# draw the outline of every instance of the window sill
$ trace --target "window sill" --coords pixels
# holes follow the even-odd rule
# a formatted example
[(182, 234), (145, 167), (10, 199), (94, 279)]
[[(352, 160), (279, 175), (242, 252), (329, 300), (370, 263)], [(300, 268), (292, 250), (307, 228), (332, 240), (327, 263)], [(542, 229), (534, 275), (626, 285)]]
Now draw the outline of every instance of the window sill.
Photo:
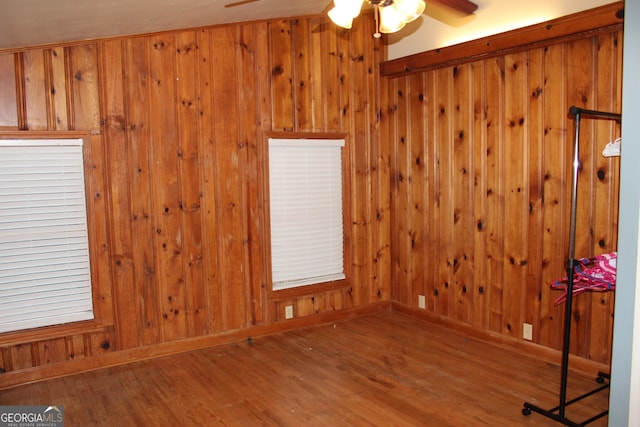
[(0, 335), (0, 346), (15, 345), (30, 343), (37, 341), (42, 341), (52, 339), (62, 338), (74, 335), (103, 331), (108, 325), (103, 324), (100, 319), (90, 320), (37, 328), (10, 332), (6, 332)]
[(350, 281), (347, 279), (333, 281), (324, 283), (301, 286), (298, 287), (280, 290), (270, 290), (267, 295), (270, 300), (274, 301), (283, 300), (309, 295), (333, 291), (343, 290), (350, 287)]

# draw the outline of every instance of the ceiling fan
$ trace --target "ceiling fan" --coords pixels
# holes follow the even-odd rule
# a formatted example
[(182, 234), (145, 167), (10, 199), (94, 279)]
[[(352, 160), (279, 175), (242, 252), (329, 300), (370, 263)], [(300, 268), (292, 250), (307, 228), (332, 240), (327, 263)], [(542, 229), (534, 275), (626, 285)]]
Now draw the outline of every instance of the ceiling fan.
[(478, 6), (477, 4), (471, 1), (467, 0), (428, 0), (428, 4), (429, 3), (439, 4), (448, 7), (461, 13), (467, 15), (469, 15), (473, 13), (477, 10)]
[[(415, 20), (422, 15), (426, 6), (425, 0), (333, 0), (333, 8), (326, 14), (338, 26), (350, 30), (354, 18), (360, 14), (364, 4), (367, 3), (373, 7), (376, 30), (372, 36), (379, 39), (383, 33), (394, 33), (403, 28), (406, 24)], [(429, 0), (430, 2), (439, 4), (465, 15), (473, 14), (479, 6), (470, 0)], [(225, 5), (226, 8), (240, 6), (259, 1), (260, 0), (237, 0)]]
[[(366, 2), (373, 6), (374, 12), (375, 25), (376, 29), (373, 35), (376, 38), (380, 38), (383, 32), (387, 34), (396, 32), (403, 28), (406, 24), (418, 19), (424, 11), (426, 6), (425, 0), (366, 0)], [(334, 7), (326, 13), (330, 19), (338, 26), (346, 29), (351, 29), (353, 21), (361, 12), (365, 0), (333, 0)], [(438, 3), (466, 15), (472, 14), (476, 10), (478, 6), (469, 0), (429, 0), (435, 3)]]
[[(429, 3), (439, 4), (448, 7), (461, 13), (466, 15), (471, 14), (477, 10), (478, 5), (469, 0), (428, 0)], [(224, 7), (227, 8), (235, 7), (244, 5), (260, 1), (261, 0), (241, 0), (225, 4)], [(372, 4), (391, 4), (393, 1), (385, 0), (378, 0), (377, 2), (374, 0), (366, 0)]]
[(241, 0), (239, 1), (238, 1), (230, 3), (224, 5), (225, 8), (228, 8), (240, 6), (247, 4), (248, 4), (259, 1), (261, 0)]

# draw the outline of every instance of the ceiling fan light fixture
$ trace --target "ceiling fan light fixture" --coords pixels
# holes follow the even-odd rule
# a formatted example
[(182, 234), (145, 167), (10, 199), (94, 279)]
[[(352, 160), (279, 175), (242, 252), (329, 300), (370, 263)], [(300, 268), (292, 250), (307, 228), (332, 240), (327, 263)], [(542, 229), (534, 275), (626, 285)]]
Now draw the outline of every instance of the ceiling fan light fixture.
[(379, 31), (382, 33), (393, 33), (398, 31), (405, 26), (406, 22), (403, 18), (402, 12), (397, 8), (395, 3), (388, 6), (379, 6), (379, 13), (380, 17), (379, 26)]
[[(376, 29), (374, 37), (379, 38), (382, 33), (393, 33), (398, 31), (403, 28), (406, 24), (415, 20), (424, 12), (426, 6), (424, 0), (365, 0), (374, 7), (374, 15), (376, 22)], [(364, 0), (333, 0), (334, 6), (328, 13), (329, 18), (338, 26), (348, 29), (352, 28), (353, 19), (360, 14)]]
[(359, 15), (364, 0), (334, 0), (334, 6), (328, 13), (329, 18), (337, 25), (344, 28), (349, 29), (351, 28), (353, 19)]
[(334, 0), (334, 5), (346, 11), (354, 18), (360, 14), (361, 10), (364, 0)]
[(333, 7), (327, 14), (331, 21), (338, 26), (347, 29), (352, 29), (352, 24), (353, 18), (344, 13), (344, 10), (337, 7)]
[(406, 24), (417, 19), (424, 12), (426, 5), (424, 0), (394, 0), (394, 5), (401, 15)]

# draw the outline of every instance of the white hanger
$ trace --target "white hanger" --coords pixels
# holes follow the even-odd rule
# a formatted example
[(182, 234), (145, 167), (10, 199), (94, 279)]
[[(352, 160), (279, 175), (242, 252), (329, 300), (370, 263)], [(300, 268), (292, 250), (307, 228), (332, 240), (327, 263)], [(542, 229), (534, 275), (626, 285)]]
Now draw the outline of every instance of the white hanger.
[(609, 157), (620, 156), (621, 146), (621, 137), (619, 137), (613, 142), (611, 142), (607, 143), (602, 152), (603, 157)]

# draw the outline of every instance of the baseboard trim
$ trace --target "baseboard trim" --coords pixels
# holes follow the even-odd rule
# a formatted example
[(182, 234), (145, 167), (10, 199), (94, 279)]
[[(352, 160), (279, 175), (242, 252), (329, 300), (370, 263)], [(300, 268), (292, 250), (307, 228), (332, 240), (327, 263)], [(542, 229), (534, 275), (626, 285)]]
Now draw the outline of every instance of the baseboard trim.
[[(562, 354), (560, 350), (553, 349), (530, 342), (516, 339), (488, 331), (475, 328), (470, 325), (460, 322), (420, 309), (395, 302), (391, 302), (391, 309), (452, 330), (474, 338), (500, 346), (500, 347), (527, 354), (547, 363), (554, 365), (560, 366), (561, 362)], [(597, 376), (598, 372), (610, 372), (610, 366), (605, 364), (570, 354), (568, 368), (572, 371), (587, 375)]]

